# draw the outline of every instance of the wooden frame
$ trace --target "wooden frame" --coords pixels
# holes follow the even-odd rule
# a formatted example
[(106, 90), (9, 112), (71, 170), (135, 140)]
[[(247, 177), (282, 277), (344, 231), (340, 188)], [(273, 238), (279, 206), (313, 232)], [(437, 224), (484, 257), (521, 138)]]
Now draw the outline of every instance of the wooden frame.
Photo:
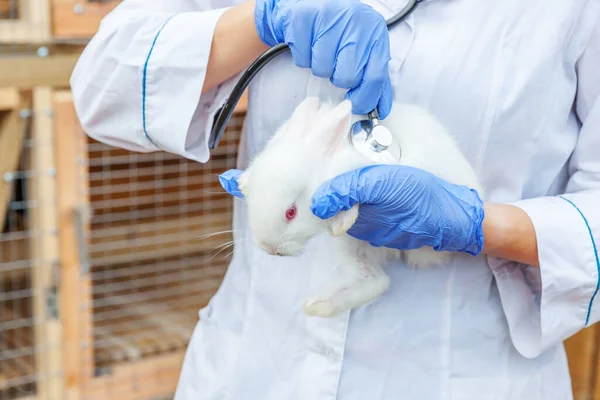
[[(50, 53), (47, 57), (40, 57), (35, 54), (16, 54), (9, 57), (0, 57), (0, 87), (7, 87), (29, 89), (40, 86), (57, 87), (69, 87), (71, 74), (82, 51), (82, 47), (69, 48), (59, 47), (49, 47)], [(4, 24), (0, 21), (0, 32)]]
[[(207, 234), (206, 229), (223, 221), (210, 222), (212, 216), (191, 217), (183, 221), (161, 221), (160, 226), (147, 226), (142, 223), (132, 226), (115, 225), (90, 235), (89, 221), (85, 219), (82, 227), (78, 225), (73, 213), (78, 210), (87, 210), (90, 205), (90, 182), (87, 168), (88, 164), (87, 141), (76, 115), (71, 92), (67, 90), (55, 90), (52, 95), (54, 139), (58, 191), (57, 196), (58, 228), (61, 265), (60, 287), (63, 353), (64, 391), (62, 398), (69, 400), (102, 400), (112, 398), (127, 400), (144, 400), (172, 394), (175, 389), (185, 353), (182, 349), (191, 336), (192, 331), (184, 330), (176, 319), (172, 321), (152, 316), (154, 312), (161, 313), (169, 300), (151, 302), (139, 295), (124, 294), (122, 299), (117, 295), (109, 297), (107, 303), (114, 301), (116, 306), (125, 305), (122, 310), (133, 313), (131, 317), (132, 322), (141, 319), (169, 333), (169, 342), (177, 344), (174, 351), (165, 348), (156, 354), (147, 352), (142, 343), (131, 342), (133, 347), (128, 348), (128, 338), (119, 336), (94, 324), (92, 309), (92, 288), (89, 274), (82, 272), (81, 250), (77, 238), (78, 228), (83, 228), (86, 238), (86, 251), (93, 255), (95, 251), (106, 252), (103, 247), (115, 241), (126, 241), (129, 234), (134, 235), (138, 244), (143, 244), (149, 231), (154, 235), (173, 235), (177, 228), (184, 226), (186, 230), (198, 235)], [(95, 334), (117, 344), (126, 351), (125, 360), (114, 363), (106, 370), (98, 370), (94, 360)], [(137, 248), (138, 257), (142, 256), (146, 259), (171, 256), (179, 254), (167, 246), (157, 250), (149, 246), (147, 250), (143, 247)], [(103, 263), (127, 263), (136, 260), (134, 255), (123, 249), (110, 254), (111, 259), (102, 259)], [(196, 296), (197, 301), (208, 301), (211, 291), (216, 290), (217, 279), (206, 279), (207, 292), (199, 292)], [(193, 244), (195, 251), (212, 249), (220, 239), (216, 238)], [(236, 111), (243, 112), (247, 107), (247, 97), (243, 96)], [(191, 288), (194, 282), (185, 282)], [(131, 301), (134, 306), (127, 306)]]
[(119, 4), (122, 0), (117, 0), (97, 2), (92, 2), (84, 0), (52, 0), (51, 11), (52, 15), (53, 35), (55, 39), (87, 39), (92, 37), (96, 32), (102, 19)]
[(110, 375), (97, 377), (84, 386), (85, 394), (84, 400), (104, 400), (112, 398), (122, 400), (148, 400), (171, 395), (175, 391), (185, 352), (179, 351), (117, 366)]
[(20, 94), (17, 88), (13, 87), (7, 88), (0, 88), (0, 111), (13, 111), (17, 109), (19, 105)]
[[(600, 338), (600, 327), (596, 326), (595, 329), (596, 335), (589, 340), (593, 340), (596, 347), (594, 350), (594, 372), (592, 375), (592, 380), (588, 399), (592, 399), (596, 400), (600, 399), (600, 358), (598, 354), (600, 351), (598, 345)], [(582, 398), (574, 400), (584, 400)]]
[(36, 349), (35, 354), (35, 372), (41, 377), (37, 382), (37, 399), (42, 400), (63, 399), (62, 358), (62, 324), (59, 317), (52, 309), (48, 301), (56, 291), (58, 285), (55, 274), (59, 261), (57, 227), (57, 212), (56, 205), (57, 183), (55, 177), (55, 161), (53, 151), (52, 92), (51, 87), (40, 87), (33, 90), (33, 123), (32, 140), (34, 144), (30, 149), (31, 170), (35, 172), (28, 181), (31, 205), (30, 230), (33, 236), (31, 242), (31, 259), (34, 263), (31, 270), (33, 294), (34, 336)]
[(52, 38), (50, 20), (50, 6), (47, 0), (20, 0), (19, 5), (19, 13), (21, 14), (17, 20), (0, 20), (0, 43), (46, 43), (50, 42)]
[(123, 0), (100, 1), (76, 0), (18, 0), (18, 19), (0, 19), (0, 43), (39, 44), (49, 44), (57, 41), (73, 39), (80, 40), (90, 40), (96, 32), (102, 19)]
[[(10, 371), (0, 384), (3, 389), (12, 387), (11, 380), (15, 382), (22, 378), (36, 374), (41, 378), (37, 389), (45, 399), (57, 392), (53, 390), (61, 385), (52, 378), (60, 375), (55, 369), (55, 358), (58, 354), (52, 350), (60, 345), (52, 340), (57, 325), (55, 320), (49, 317), (48, 309), (44, 303), (50, 285), (46, 276), (53, 258), (53, 236), (47, 232), (52, 226), (52, 204), (40, 202), (41, 193), (46, 190), (51, 197), (54, 188), (53, 181), (45, 176), (36, 174), (39, 168), (51, 167), (52, 161), (39, 151), (27, 149), (23, 150), (23, 144), (26, 140), (25, 119), (20, 117), (20, 109), (30, 109), (30, 95), (10, 89), (1, 89), (3, 106), (14, 107), (3, 115), (0, 131), (0, 146), (3, 155), (0, 159), (0, 177), (4, 177), (6, 172), (16, 172), (23, 168), (30, 171), (27, 183), (30, 194), (28, 226), (31, 233), (28, 238), (10, 239), (0, 244), (0, 262), (10, 264), (16, 261), (21, 265), (7, 275), (2, 271), (3, 279), (10, 281), (30, 280), (31, 285), (33, 316), (26, 311), (27, 306), (8, 308), (2, 310), (9, 320), (19, 320), (30, 319), (33, 323), (18, 332), (20, 340), (14, 341), (7, 334), (8, 346), (0, 350), (9, 352), (18, 348), (26, 349), (27, 357), (13, 357), (13, 369), (6, 363)], [(8, 202), (12, 196), (13, 179), (0, 181), (0, 219), (3, 225), (7, 210)], [(43, 134), (42, 124), (37, 124), (31, 137), (26, 139), (39, 140)], [(21, 153), (27, 153), (28, 165), (21, 165)], [(29, 299), (20, 298), (21, 304)]]
[(83, 210), (84, 219), (88, 205), (87, 168), (87, 156), (85, 140), (79, 129), (70, 91), (56, 91), (52, 97), (54, 120), (54, 140), (57, 165), (56, 169), (59, 191), (57, 196), (60, 246), (61, 270), (60, 304), (63, 326), (63, 371), (65, 378), (65, 400), (78, 400), (81, 395), (81, 386), (93, 377), (93, 357), (91, 301), (91, 282), (88, 273), (82, 272), (81, 245), (78, 241), (78, 235), (83, 234), (87, 235), (88, 229), (87, 219), (79, 221), (76, 217), (76, 212)]

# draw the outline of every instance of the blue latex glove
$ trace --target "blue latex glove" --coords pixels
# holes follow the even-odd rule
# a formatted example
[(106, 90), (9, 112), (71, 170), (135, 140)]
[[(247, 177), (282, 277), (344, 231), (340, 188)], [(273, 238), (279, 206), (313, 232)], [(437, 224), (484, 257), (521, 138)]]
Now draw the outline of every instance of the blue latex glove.
[(467, 187), (452, 184), (420, 169), (404, 166), (377, 165), (363, 168), (343, 174), (325, 183), (318, 188), (312, 199), (311, 211), (323, 220), (329, 218), (341, 211), (350, 209), (355, 203), (360, 203), (359, 214), (356, 222), (348, 232), (353, 237), (370, 242), (373, 246), (383, 246), (403, 250), (408, 250), (429, 246), (439, 251), (465, 252), (474, 255), (481, 253), (484, 242), (482, 224), (484, 213), (483, 203), (476, 191)]
[(366, 114), (377, 107), (381, 118), (387, 118), (392, 104), (392, 90), (388, 69), (388, 62), (391, 58), (388, 32), (385, 20), (382, 15), (358, 0), (256, 0), (254, 14), (256, 26), (260, 39), (269, 46), (284, 42), (290, 47), (294, 64), (303, 68), (311, 68), (313, 74), (323, 78), (329, 78), (332, 84), (340, 88), (349, 89), (345, 97), (353, 103), (353, 113)]
[(234, 196), (239, 198), (244, 199), (244, 197), (238, 186), (237, 180), (243, 171), (235, 169), (231, 169), (220, 175), (219, 176), (219, 181), (222, 187), (230, 194)]

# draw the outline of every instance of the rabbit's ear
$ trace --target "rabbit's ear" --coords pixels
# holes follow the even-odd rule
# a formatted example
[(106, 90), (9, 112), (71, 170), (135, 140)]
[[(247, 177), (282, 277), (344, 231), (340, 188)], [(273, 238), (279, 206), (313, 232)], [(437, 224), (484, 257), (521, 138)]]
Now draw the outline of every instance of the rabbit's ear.
[(239, 198), (244, 199), (247, 186), (248, 172), (235, 169), (231, 169), (220, 175), (219, 178), (220, 183), (227, 193)]
[(312, 123), (317, 119), (321, 105), (320, 99), (316, 97), (306, 97), (294, 110), (291, 117), (290, 117), (278, 128), (276, 132), (269, 141), (269, 145), (274, 145), (281, 142), (283, 140), (308, 140), (305, 132), (310, 131)]
[(319, 98), (315, 97), (308, 97), (300, 103), (296, 108), (293, 113), (289, 121), (293, 124), (303, 126), (306, 122), (314, 120), (318, 113), (321, 106), (321, 102)]
[(348, 100), (344, 100), (330, 111), (330, 112), (323, 116), (320, 122), (322, 125), (318, 132), (322, 135), (322, 142), (327, 153), (336, 152), (345, 139), (346, 141), (352, 122), (352, 103)]

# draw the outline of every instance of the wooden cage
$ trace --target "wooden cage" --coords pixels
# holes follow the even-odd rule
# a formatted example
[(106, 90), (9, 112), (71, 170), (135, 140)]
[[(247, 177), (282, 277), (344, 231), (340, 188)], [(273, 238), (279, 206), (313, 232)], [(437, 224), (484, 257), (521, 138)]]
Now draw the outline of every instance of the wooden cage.
[(234, 166), (245, 103), (241, 105), (208, 164), (200, 164), (166, 153), (139, 154), (109, 147), (87, 137), (78, 123), (69, 91), (40, 87), (31, 91), (3, 90), (3, 114), (0, 136), (1, 153), (12, 156), (0, 158), (0, 199), (3, 230), (0, 239), (0, 399), (150, 399), (173, 394), (186, 347), (198, 318), (198, 313), (219, 286), (230, 258), (232, 198), (221, 190), (216, 175)]

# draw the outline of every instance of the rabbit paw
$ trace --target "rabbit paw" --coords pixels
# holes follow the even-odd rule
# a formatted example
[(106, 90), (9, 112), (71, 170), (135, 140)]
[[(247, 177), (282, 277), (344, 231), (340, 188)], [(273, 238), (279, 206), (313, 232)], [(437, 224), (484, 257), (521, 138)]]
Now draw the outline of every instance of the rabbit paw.
[(303, 309), (305, 314), (309, 316), (332, 317), (339, 313), (342, 310), (337, 310), (337, 308), (333, 305), (331, 301), (324, 299), (308, 298), (303, 304)]
[(333, 236), (340, 236), (345, 234), (352, 226), (355, 222), (358, 216), (358, 204), (356, 204), (349, 210), (340, 212), (336, 215), (331, 218), (331, 222), (329, 226), (329, 233)]
[(323, 294), (312, 297), (305, 301), (303, 305), (303, 309), (306, 315), (310, 316), (331, 317), (354, 308), (367, 304), (382, 294), (389, 288), (390, 278), (382, 271), (375, 275), (369, 275), (359, 276), (354, 280), (345, 284), (338, 284)]

